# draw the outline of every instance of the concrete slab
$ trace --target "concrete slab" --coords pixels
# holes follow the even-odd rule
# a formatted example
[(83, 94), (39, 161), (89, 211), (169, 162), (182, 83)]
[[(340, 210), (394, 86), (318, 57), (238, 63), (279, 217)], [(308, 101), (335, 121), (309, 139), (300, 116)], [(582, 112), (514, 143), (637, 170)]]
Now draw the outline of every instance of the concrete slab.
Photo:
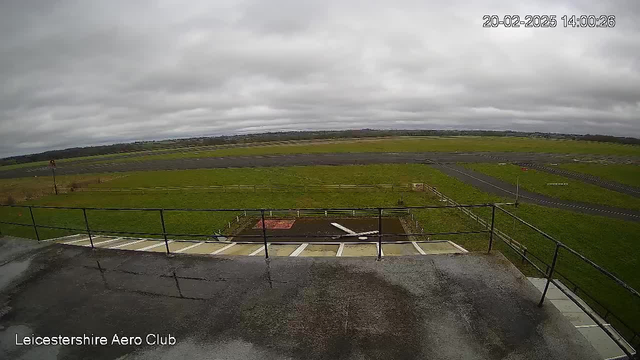
[[(91, 246), (91, 241), (87, 236), (86, 240), (84, 240), (77, 242), (72, 243), (71, 245), (80, 246)], [(94, 243), (100, 242), (112, 239), (112, 238), (103, 237), (99, 236), (93, 236), (92, 239)]]
[(377, 256), (377, 246), (374, 244), (346, 244), (345, 243), (341, 257), (358, 257), (363, 256), (367, 257), (373, 256)]
[(553, 303), (560, 312), (564, 313), (569, 312), (573, 313), (574, 312), (580, 312), (583, 310), (578, 306), (571, 300), (559, 300), (547, 299), (552, 303)]
[(595, 325), (596, 325), (596, 322), (584, 312), (582, 311), (580, 312), (563, 312), (563, 314), (574, 326)]
[(337, 254), (340, 245), (331, 245), (313, 244), (309, 244), (299, 256), (300, 257), (335, 257)]
[(194, 245), (199, 243), (198, 242), (184, 241), (175, 241), (169, 244), (169, 248), (172, 253), (175, 253), (181, 250)]
[(111, 241), (107, 243), (102, 242), (102, 241), (98, 242), (94, 242), (95, 247), (105, 248), (109, 248), (115, 246), (117, 246), (131, 242), (133, 240), (127, 239), (123, 239), (121, 238), (114, 241)]
[(262, 244), (237, 244), (217, 254), (218, 255), (249, 255), (259, 249), (264, 245)]
[(52, 241), (58, 243), (67, 243), (77, 241), (85, 238), (89, 238), (87, 234), (73, 234), (75, 235), (71, 235), (53, 239), (46, 240), (48, 241)]
[(160, 243), (158, 241), (154, 240), (145, 240), (141, 242), (137, 242), (133, 244), (125, 246), (118, 248), (121, 250), (136, 250), (140, 249)]
[[(370, 258), (304, 257), (274, 257), (268, 261), (259, 257), (206, 257), (177, 255), (173, 257), (151, 252), (103, 251), (54, 244), (37, 252), (24, 272), (24, 282), (13, 283), (0, 294), (0, 303), (6, 304), (6, 315), (0, 318), (0, 358), (133, 359), (211, 358), (238, 359), (538, 359), (602, 359), (586, 340), (550, 303), (538, 309), (539, 292), (500, 254), (439, 255), (388, 257), (380, 261)], [(144, 344), (138, 346), (15, 346), (15, 335), (51, 335), (76, 336), (84, 333), (112, 338), (114, 334), (133, 336), (149, 334), (172, 335), (177, 341), (172, 347)]]
[[(580, 332), (584, 334), (589, 343), (606, 359), (610, 359), (622, 357), (627, 357), (624, 352), (607, 333), (598, 326), (591, 316), (595, 317), (600, 324), (604, 324), (610, 331), (614, 335), (616, 339), (626, 346), (627, 350), (633, 353), (634, 351), (618, 333), (615, 329), (608, 324), (581, 299), (578, 297), (562, 283), (557, 284), (565, 291), (563, 292), (554, 284), (550, 282), (547, 293), (546, 301), (556, 307)], [(528, 278), (529, 282), (537, 289), (539, 293), (542, 293), (547, 282), (545, 278)], [(579, 306), (574, 301), (574, 300), (580, 303), (586, 310), (588, 314)], [(565, 292), (575, 298), (572, 300)]]
[(461, 253), (461, 250), (456, 247), (448, 242), (434, 242), (432, 243), (415, 243), (427, 254), (444, 254), (457, 253)]
[(618, 346), (602, 329), (596, 326), (597, 327), (588, 327), (578, 328), (578, 330), (593, 346), (598, 352), (603, 359), (610, 359), (625, 356), (624, 352)]
[[(171, 248), (171, 247), (175, 242), (176, 241), (168, 242), (168, 243), (166, 246), (163, 240), (159, 241), (154, 241), (154, 244), (157, 244), (158, 246), (153, 247), (143, 251), (157, 252), (162, 253), (166, 253), (166, 247), (167, 245)], [(145, 248), (140, 249), (141, 250)]]
[(419, 255), (418, 250), (410, 242), (405, 244), (383, 244), (382, 247), (384, 256), (393, 256), (414, 255)]
[(208, 242), (209, 243), (205, 243), (196, 247), (186, 250), (181, 253), (186, 254), (210, 254), (213, 252), (221, 249), (230, 244), (226, 243)]
[[(288, 245), (273, 244), (269, 246), (268, 250), (269, 252), (269, 256), (289, 256), (300, 246), (296, 244)], [(264, 256), (264, 250), (262, 250), (256, 255)]]

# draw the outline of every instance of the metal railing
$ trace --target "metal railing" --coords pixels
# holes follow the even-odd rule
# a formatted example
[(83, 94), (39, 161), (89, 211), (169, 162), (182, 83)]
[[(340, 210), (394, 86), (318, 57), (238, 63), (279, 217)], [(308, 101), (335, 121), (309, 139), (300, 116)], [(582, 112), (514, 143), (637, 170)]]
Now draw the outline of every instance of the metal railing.
[[(538, 257), (534, 258), (548, 267), (544, 271), (528, 257), (533, 254), (523, 252), (508, 242), (504, 243), (521, 256), (523, 260), (527, 261), (535, 270), (544, 276), (547, 280), (539, 302), (539, 306), (543, 305), (550, 284), (554, 284), (560, 291), (570, 299), (594, 321), (620, 348), (630, 359), (636, 359), (637, 354), (629, 346), (633, 347), (636, 339), (640, 339), (640, 333), (619, 317), (614, 314), (598, 301), (594, 301), (606, 310), (605, 318), (610, 315), (616, 317), (619, 323), (633, 334), (626, 339), (630, 342), (626, 343), (615, 334), (595, 315), (583, 304), (575, 298), (577, 294), (571, 294), (565, 286), (553, 277), (559, 275), (568, 281), (567, 277), (559, 273), (556, 269), (559, 254), (561, 250), (566, 251), (592, 267), (611, 280), (618, 286), (630, 294), (635, 300), (640, 300), (640, 293), (615, 275), (578, 252), (557, 240), (545, 232), (498, 205), (496, 205), (493, 210), (497, 209), (503, 213), (518, 221), (541, 235), (546, 239), (552, 242), (555, 247), (551, 264), (547, 264)], [(591, 299), (596, 300), (593, 296), (589, 295), (583, 290), (582, 292)], [(495, 212), (492, 218), (492, 224), (495, 219)], [(569, 280), (578, 289), (577, 285)]]
[[(270, 234), (266, 229), (266, 217), (337, 216), (365, 216), (377, 219), (377, 229), (376, 240), (368, 242), (377, 243), (377, 259), (382, 259), (382, 244), (387, 243), (400, 243), (408, 241), (397, 240), (398, 237), (434, 236), (443, 235), (472, 234), (489, 234), (488, 253), (493, 248), (494, 238), (498, 238), (547, 279), (539, 304), (541, 307), (551, 282), (579, 306), (606, 333), (610, 336), (629, 358), (634, 358), (635, 354), (609, 329), (553, 277), (558, 275), (567, 280), (569, 279), (557, 271), (556, 267), (560, 250), (569, 252), (613, 281), (618, 286), (628, 292), (636, 299), (640, 298), (640, 293), (613, 274), (543, 231), (502, 207), (517, 204), (509, 203), (459, 204), (441, 194), (439, 195), (448, 200), (450, 205), (407, 206), (389, 207), (320, 208), (272, 208), (200, 209), (178, 208), (110, 208), (88, 207), (66, 207), (27, 205), (0, 205), (3, 207), (28, 208), (31, 224), (0, 221), (1, 224), (32, 227), (38, 240), (41, 240), (38, 229), (54, 229), (87, 233), (92, 248), (96, 248), (92, 238), (97, 234), (130, 234), (152, 236), (160, 236), (165, 243), (166, 253), (171, 254), (168, 237), (202, 237), (211, 238), (213, 234), (168, 233), (165, 222), (165, 212), (217, 212), (236, 213), (245, 216), (261, 217), (261, 235), (216, 234), (212, 237), (243, 237), (260, 238), (264, 246), (265, 258), (269, 258), (268, 247), (277, 238), (304, 238), (306, 242), (322, 241), (326, 244), (326, 238), (332, 235), (313, 235), (309, 234), (285, 235)], [(484, 229), (480, 230), (445, 232), (424, 232), (384, 233), (382, 217), (409, 215), (413, 211), (427, 209), (459, 209), (481, 224)], [(162, 232), (119, 231), (100, 229), (92, 229), (87, 214), (91, 211), (140, 211), (157, 213)], [(556, 246), (551, 264), (547, 264), (524, 246), (495, 228), (496, 209), (525, 225), (543, 236)], [(33, 209), (82, 210), (84, 228), (78, 228), (44, 225), (38, 224), (34, 215)], [(607, 311), (604, 317), (613, 316), (633, 334), (628, 340), (632, 345), (636, 339), (640, 339), (640, 333), (600, 303), (595, 301)], [(474, 208), (492, 208), (490, 223), (469, 211)], [(532, 258), (547, 266), (544, 270), (531, 260)], [(583, 294), (594, 300), (596, 299), (581, 289)], [(383, 238), (395, 238), (390, 241), (383, 241)], [(577, 285), (569, 280), (576, 290)]]
[[(385, 207), (329, 208), (265, 208), (209, 209), (173, 208), (115, 208), (81, 207), (44, 206), (34, 205), (0, 205), (1, 207), (28, 208), (31, 220), (31, 224), (1, 221), (0, 224), (32, 227), (35, 233), (36, 239), (40, 242), (41, 236), (37, 229), (49, 229), (80, 232), (88, 234), (91, 248), (95, 248), (92, 238), (97, 234), (125, 234), (145, 236), (160, 236), (164, 239), (167, 254), (171, 253), (168, 244), (168, 237), (200, 237), (209, 238), (213, 237), (256, 238), (255, 235), (228, 234), (220, 233), (215, 234), (189, 233), (171, 233), (166, 231), (165, 212), (218, 212), (237, 213), (246, 216), (258, 216), (262, 219), (275, 216), (281, 217), (292, 216), (296, 217), (307, 216), (361, 216), (376, 217), (378, 221), (378, 232), (377, 236), (378, 250), (378, 258), (382, 258), (382, 238), (387, 237), (403, 237), (428, 236), (489, 233), (489, 230), (480, 230), (445, 232), (424, 232), (382, 233), (382, 217), (389, 216), (410, 215), (412, 210), (429, 209), (466, 208), (495, 207), (495, 204), (459, 204), (457, 205), (440, 205)], [(91, 228), (87, 214), (90, 211), (128, 211), (157, 212), (162, 232), (123, 231)], [(63, 227), (38, 224), (34, 216), (33, 209), (82, 210), (84, 228)], [(307, 241), (312, 242), (316, 240), (326, 239), (329, 235), (296, 234), (290, 235), (267, 234), (264, 220), (262, 222), (263, 230), (262, 239), (266, 248), (271, 239), (284, 238), (303, 238)], [(265, 249), (265, 255), (268, 259), (268, 250)], [(394, 239), (392, 243), (403, 242)], [(512, 205), (507, 202), (500, 205)]]

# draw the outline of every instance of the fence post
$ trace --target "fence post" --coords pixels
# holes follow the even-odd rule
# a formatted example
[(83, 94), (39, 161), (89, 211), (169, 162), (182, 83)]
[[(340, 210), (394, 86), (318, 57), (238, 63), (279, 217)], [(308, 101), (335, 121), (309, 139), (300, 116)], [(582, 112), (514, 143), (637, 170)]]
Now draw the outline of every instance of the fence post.
[(268, 245), (266, 231), (266, 225), (265, 221), (264, 210), (261, 210), (262, 228), (264, 244), (265, 256), (266, 259), (270, 258), (269, 257), (268, 252)]
[(36, 235), (37, 240), (40, 241), (40, 239), (36, 224), (32, 209), (32, 208), (33, 207), (29, 206), (30, 215), (32, 220), (33, 227)]
[(163, 209), (159, 209), (162, 226), (163, 236), (164, 238), (166, 249), (167, 254), (170, 254), (170, 250), (169, 249), (167, 235), (163, 213)]
[(381, 244), (382, 236), (382, 209), (378, 207), (378, 255), (377, 259), (381, 261), (382, 253), (382, 242)]
[(89, 226), (89, 224), (85, 208), (83, 208), (83, 213), (86, 229), (89, 236), (90, 241), (92, 249), (94, 249), (94, 243), (93, 245), (92, 235)]
[(494, 235), (495, 214), (495, 210), (496, 206), (497, 205), (493, 204), (492, 207), (491, 227), (490, 238), (489, 243), (488, 252), (490, 252), (492, 248), (492, 244)]
[(543, 291), (542, 296), (538, 305), (540, 307), (542, 306), (550, 283), (554, 272), (557, 259), (560, 246), (560, 244), (556, 242), (556, 247), (553, 259), (549, 273), (547, 278), (547, 282)]

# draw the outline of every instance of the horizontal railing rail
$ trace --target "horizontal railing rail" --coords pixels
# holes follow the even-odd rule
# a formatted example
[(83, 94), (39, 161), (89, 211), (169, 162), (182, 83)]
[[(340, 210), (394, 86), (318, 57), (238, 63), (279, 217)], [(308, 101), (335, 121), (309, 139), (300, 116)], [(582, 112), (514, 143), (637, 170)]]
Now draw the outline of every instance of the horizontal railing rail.
[[(528, 227), (541, 235), (555, 245), (555, 249), (553, 259), (550, 265), (538, 258), (537, 259), (548, 267), (545, 271), (541, 269), (524, 254), (520, 251), (509, 244), (505, 242), (510, 247), (519, 254), (540, 273), (546, 277), (547, 280), (538, 306), (542, 306), (550, 284), (553, 284), (587, 314), (618, 346), (630, 359), (635, 359), (637, 355), (633, 350), (629, 348), (636, 338), (640, 338), (640, 332), (636, 330), (618, 316), (613, 313), (599, 302), (595, 302), (600, 306), (605, 309), (607, 313), (615, 317), (621, 325), (627, 328), (633, 335), (627, 339), (631, 344), (625, 343), (618, 338), (601, 320), (575, 298), (577, 294), (571, 294), (552, 277), (559, 275), (566, 279), (569, 279), (557, 271), (556, 268), (559, 252), (562, 249), (575, 256), (601, 273), (611, 280), (618, 286), (626, 291), (636, 299), (640, 299), (640, 293), (611, 272), (581, 254), (530, 223), (498, 205), (494, 207)], [(590, 295), (583, 291), (589, 298), (595, 299)]]
[[(543, 304), (549, 285), (554, 284), (564, 292), (568, 292), (553, 277), (561, 276), (577, 290), (578, 285), (556, 270), (558, 252), (562, 249), (595, 269), (636, 298), (640, 298), (640, 293), (609, 271), (503, 207), (517, 204), (507, 203), (460, 204), (440, 193), (436, 189), (425, 186), (448, 203), (444, 205), (396, 206), (382, 207), (301, 208), (143, 208), (50, 206), (42, 205), (0, 205), (2, 207), (28, 209), (30, 222), (0, 221), (0, 224), (19, 226), (32, 227), (38, 240), (40, 239), (39, 229), (48, 229), (82, 233), (87, 233), (92, 248), (96, 248), (93, 242), (94, 235), (151, 236), (165, 242), (166, 252), (170, 253), (168, 237), (181, 238), (187, 237), (211, 239), (215, 241), (229, 241), (240, 242), (244, 239), (255, 239), (252, 243), (260, 242), (264, 244), (265, 257), (269, 258), (269, 244), (276, 243), (280, 240), (292, 239), (311, 243), (317, 240), (327, 243), (327, 238), (345, 234), (293, 234), (287, 235), (277, 234), (267, 231), (265, 217), (296, 217), (309, 216), (344, 217), (355, 216), (376, 218), (378, 224), (377, 233), (368, 235), (370, 239), (361, 242), (377, 244), (377, 258), (382, 259), (382, 244), (414, 242), (423, 242), (424, 237), (472, 234), (489, 234), (488, 250), (491, 251), (494, 237), (498, 238), (547, 279), (539, 305)], [(219, 212), (234, 213), (238, 223), (241, 216), (261, 218), (262, 228), (260, 234), (236, 234), (219, 231), (211, 234), (169, 232), (166, 227), (164, 215), (169, 212)], [(413, 211), (431, 209), (459, 209), (480, 225), (480, 230), (431, 232), (415, 232), (407, 229), (402, 233), (384, 233), (382, 218), (389, 216), (409, 216), (413, 219)], [(137, 211), (158, 213), (162, 230), (149, 232), (101, 229), (91, 228), (87, 213), (96, 211), (133, 212)], [(544, 237), (555, 245), (553, 261), (549, 264), (522, 244), (495, 227), (496, 209), (513, 218)], [(38, 224), (34, 215), (34, 209), (76, 210), (82, 212), (84, 227), (61, 226)], [(613, 313), (583, 289), (579, 290), (606, 311), (605, 318), (610, 315), (633, 334), (629, 340), (632, 344), (640, 335), (635, 329)], [(635, 355), (612, 331), (587, 309), (583, 309), (616, 343), (631, 359)], [(470, 210), (479, 208), (492, 208), (490, 221), (483, 219)], [(565, 294), (577, 303), (574, 294)], [(338, 237), (343, 242), (349, 242), (348, 239)], [(578, 304), (582, 309), (585, 305)]]

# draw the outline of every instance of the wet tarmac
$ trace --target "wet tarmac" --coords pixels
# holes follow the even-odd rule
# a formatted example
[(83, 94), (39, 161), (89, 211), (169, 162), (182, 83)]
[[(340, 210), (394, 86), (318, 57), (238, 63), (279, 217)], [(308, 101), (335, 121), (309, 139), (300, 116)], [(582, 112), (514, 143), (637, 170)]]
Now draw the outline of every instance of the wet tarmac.
[[(30, 264), (0, 292), (0, 359), (113, 359), (125, 356), (129, 359), (410, 359), (598, 359), (597, 353), (552, 304), (537, 308), (539, 292), (500, 254), (435, 255), (395, 257), (377, 261), (371, 258), (328, 257), (283, 257), (270, 260), (254, 257), (206, 257), (180, 254), (171, 256), (159, 253), (116, 250), (99, 250), (51, 243), (30, 256)], [(32, 336), (105, 336), (110, 344), (89, 346), (15, 346), (16, 339), (21, 339)], [(113, 344), (114, 335), (143, 339), (141, 345)]]

